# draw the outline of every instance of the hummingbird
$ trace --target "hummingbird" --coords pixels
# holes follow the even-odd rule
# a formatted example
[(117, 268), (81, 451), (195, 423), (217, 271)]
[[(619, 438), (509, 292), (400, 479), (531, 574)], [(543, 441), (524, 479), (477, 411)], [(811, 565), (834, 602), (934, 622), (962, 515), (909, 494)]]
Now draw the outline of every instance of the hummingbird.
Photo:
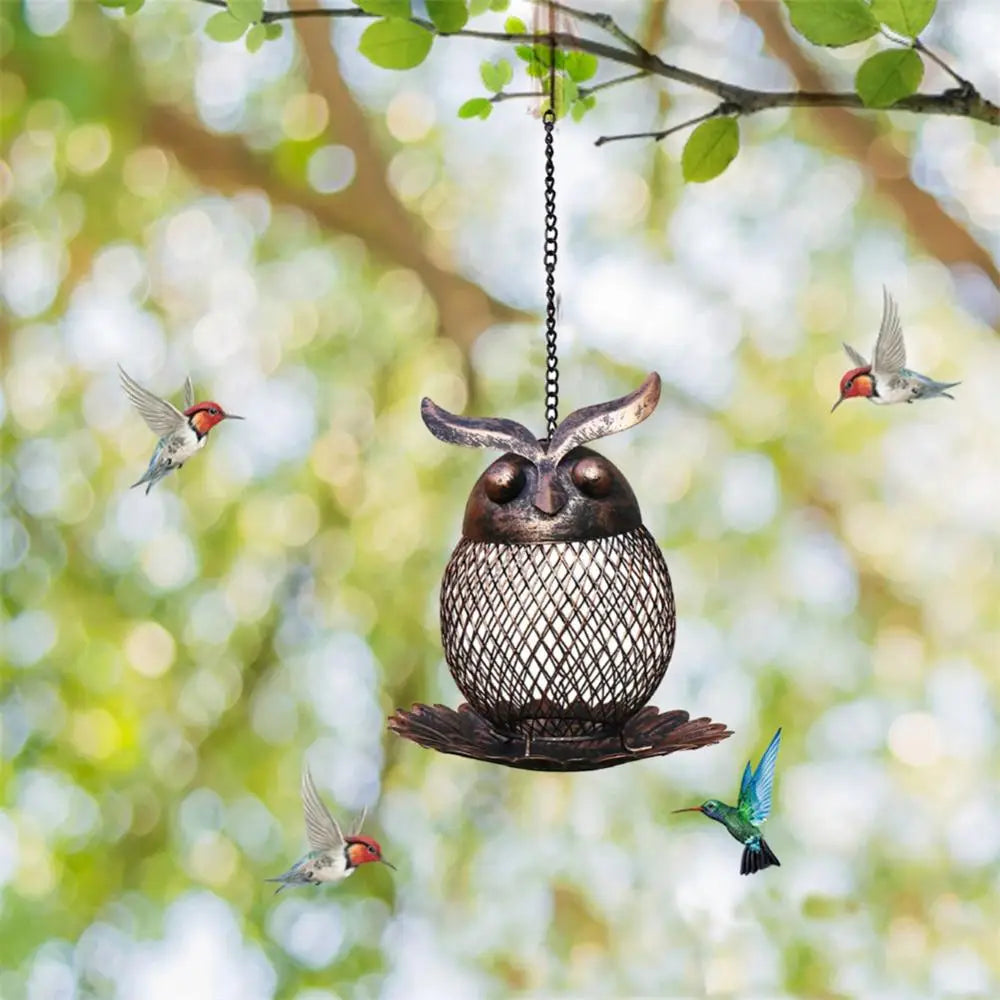
[(723, 824), (732, 837), (744, 844), (740, 870), (741, 875), (753, 874), (771, 865), (780, 866), (780, 862), (762, 836), (758, 825), (767, 819), (771, 806), (771, 796), (775, 765), (781, 734), (779, 727), (761, 758), (755, 771), (751, 771), (751, 762), (747, 762), (742, 778), (737, 807), (733, 807), (715, 799), (710, 799), (698, 806), (677, 810), (673, 812), (697, 811)]
[(224, 411), (215, 401), (194, 402), (193, 386), (190, 377), (185, 380), (183, 412), (137, 383), (119, 366), (120, 380), (124, 390), (149, 427), (159, 438), (145, 473), (131, 488), (147, 483), (145, 492), (147, 496), (152, 486), (174, 469), (179, 469), (198, 450), (204, 447), (209, 431), (222, 420), (245, 418)]
[(380, 844), (372, 838), (359, 835), (366, 815), (364, 810), (352, 834), (345, 837), (341, 829), (319, 797), (307, 765), (302, 771), (301, 792), (310, 851), (283, 874), (266, 880), (281, 883), (275, 894), (290, 886), (311, 884), (316, 885), (326, 882), (338, 883), (350, 876), (358, 866), (371, 862), (381, 862), (396, 871), (395, 866), (382, 858)]
[(883, 285), (883, 315), (874, 350), (873, 360), (870, 364), (863, 356), (848, 344), (842, 345), (855, 367), (845, 372), (840, 383), (840, 396), (831, 409), (831, 413), (846, 399), (853, 397), (866, 397), (874, 404), (887, 405), (940, 396), (955, 399), (947, 390), (961, 382), (940, 382), (905, 367), (906, 351), (896, 303)]

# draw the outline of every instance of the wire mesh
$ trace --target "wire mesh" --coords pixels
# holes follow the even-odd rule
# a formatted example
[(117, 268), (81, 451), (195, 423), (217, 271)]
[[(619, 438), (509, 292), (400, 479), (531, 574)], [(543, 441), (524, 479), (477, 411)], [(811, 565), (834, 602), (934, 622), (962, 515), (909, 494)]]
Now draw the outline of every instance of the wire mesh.
[(675, 639), (675, 609), (667, 565), (651, 534), (642, 526), (626, 533), (587, 541), (521, 545), (461, 540), (446, 568), (441, 593), (441, 624), (444, 652), (454, 679), (471, 706), (501, 733), (553, 739), (582, 739), (617, 732), (648, 701), (665, 674)]

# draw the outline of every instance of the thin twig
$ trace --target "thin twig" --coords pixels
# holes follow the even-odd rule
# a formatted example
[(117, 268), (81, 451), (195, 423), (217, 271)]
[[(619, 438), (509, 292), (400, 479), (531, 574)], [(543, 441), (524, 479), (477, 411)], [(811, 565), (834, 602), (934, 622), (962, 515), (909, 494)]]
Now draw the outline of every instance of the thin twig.
[(547, 97), (546, 93), (542, 91), (501, 91), (494, 94), (488, 100), (494, 104), (501, 103), (509, 100), (522, 99), (543, 99)]
[[(300, 9), (284, 11), (262, 11), (260, 23), (270, 23), (285, 20), (301, 19), (315, 17), (356, 18), (370, 19), (377, 16), (366, 12), (357, 6), (348, 8), (326, 8)], [(224, 0), (195, 0), (195, 2), (223, 9), (228, 9), (228, 3)]]
[[(598, 92), (620, 84), (629, 82), (650, 75), (643, 70), (638, 72), (599, 83), (589, 87), (578, 87), (578, 97), (582, 99)], [(536, 98), (544, 99), (548, 94), (541, 91), (499, 91), (489, 98), (490, 103), (501, 103), (508, 100)]]
[(595, 93), (621, 84), (630, 82), (650, 76), (646, 70), (641, 70), (636, 72), (595, 84), (589, 87), (578, 87), (578, 93), (581, 98), (589, 96)]
[(974, 85), (969, 81), (961, 76), (946, 63), (935, 53), (928, 49), (919, 37), (913, 39), (912, 47), (925, 55), (939, 66), (957, 82), (962, 90), (974, 93), (975, 89)]
[(975, 89), (971, 82), (962, 77), (956, 72), (935, 53), (928, 48), (919, 37), (911, 38), (907, 36), (898, 34), (882, 25), (879, 30), (883, 37), (895, 44), (905, 48), (910, 48), (921, 53), (940, 67), (957, 82), (963, 91), (974, 92)]
[[(773, 92), (753, 90), (668, 63), (646, 50), (637, 42), (628, 50), (565, 32), (555, 32), (556, 46), (562, 49), (587, 52), (610, 62), (633, 67), (648, 74), (692, 86), (738, 106), (740, 115), (748, 115), (772, 108), (815, 107), (838, 107), (869, 111), (856, 93)], [(964, 117), (1000, 127), (1000, 107), (985, 98), (970, 84), (938, 94), (914, 94), (895, 103), (890, 110)], [(463, 29), (453, 32), (442, 32), (430, 21), (412, 16), (409, 21), (439, 37), (469, 37), (499, 42), (549, 45), (549, 33), (508, 33)], [(380, 17), (352, 7), (297, 10), (263, 14), (263, 21), (309, 17), (342, 17), (374, 19)], [(597, 24), (614, 33), (616, 27), (612, 19), (579, 11), (560, 3), (559, 8), (568, 15)], [(223, 6), (222, 0), (195, 0), (216, 7)], [(629, 36), (623, 34), (622, 41), (629, 45)]]
[(662, 130), (618, 135), (602, 136), (595, 141), (595, 146), (601, 146), (613, 142), (626, 140), (647, 138), (655, 141), (659, 141), (675, 133), (708, 120), (723, 116), (737, 114), (738, 110), (731, 104), (724, 102), (711, 111)]
[(628, 47), (632, 52), (641, 57), (648, 57), (652, 54), (639, 42), (620, 28), (611, 15), (604, 13), (592, 13), (579, 10), (562, 3), (557, 0), (531, 0), (537, 4), (547, 4), (553, 9), (574, 19), (593, 24), (605, 31)]

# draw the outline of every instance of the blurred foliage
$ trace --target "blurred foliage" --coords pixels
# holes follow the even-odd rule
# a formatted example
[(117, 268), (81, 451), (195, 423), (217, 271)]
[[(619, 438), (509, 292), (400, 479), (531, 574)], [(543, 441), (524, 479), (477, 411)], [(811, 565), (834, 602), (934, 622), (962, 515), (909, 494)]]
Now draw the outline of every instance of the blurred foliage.
[[(409, 264), (319, 220), (316, 204), (345, 204), (358, 181), (329, 95), (293, 31), (252, 53), (205, 38), (206, 7), (149, 3), (136, 18), (94, 6), (32, 3), (0, 9), (3, 235), (3, 612), (0, 996), (166, 998), (783, 995), (800, 996), (997, 996), (1000, 872), (998, 407), (1000, 341), (975, 314), (996, 322), (996, 288), (971, 268), (951, 270), (910, 246), (867, 171), (823, 148), (818, 131), (783, 114), (746, 124), (754, 143), (716, 185), (679, 185), (678, 146), (595, 152), (591, 137), (559, 133), (564, 410), (625, 392), (651, 367), (665, 375), (664, 399), (654, 419), (604, 449), (627, 474), (671, 566), (680, 614), (677, 653), (656, 702), (726, 721), (737, 733), (720, 747), (584, 776), (529, 775), (434, 755), (385, 734), (384, 715), (415, 700), (458, 703), (439, 650), (436, 592), (469, 489), (487, 456), (440, 446), (419, 422), (418, 400), (540, 423), (543, 351), (538, 326), (489, 325), (470, 352), (439, 332), (447, 299), (434, 297)], [(343, 73), (400, 202), (410, 210), (435, 266), (458, 269), (518, 308), (538, 307), (541, 219), (535, 119), (499, 108), (474, 145), (450, 112), (456, 67), (442, 47), (406, 80), (343, 60)], [(985, 126), (913, 118), (886, 123), (886, 140), (912, 152), (915, 176), (997, 255), (997, 141)], [(262, 879), (282, 871), (304, 845), (298, 782), (304, 754), (338, 818), (378, 800), (367, 826), (400, 872), (371, 866), (337, 889), (274, 895)], [(827, 415), (844, 362), (840, 339), (871, 349), (883, 280), (899, 295), (912, 364), (941, 378), (963, 377), (958, 400), (879, 410), (858, 402)], [(115, 364), (175, 401), (184, 380), (250, 419), (216, 429), (203, 452), (146, 496), (131, 490), (155, 442), (117, 386)], [(784, 725), (769, 838), (783, 867), (740, 880), (738, 847), (717, 827), (671, 818), (670, 809), (736, 793), (740, 769)], [(233, 173), (221, 194), (212, 163), (170, 145), (164, 107), (193, 120), (206, 144), (237, 137), (271, 183)], [(668, 35), (679, 45), (744, 45), (738, 26), (676, 3)], [(956, 50), (976, 34), (975, 5), (956, 5), (941, 29)], [(594, 125), (632, 124), (656, 105), (601, 104)]]

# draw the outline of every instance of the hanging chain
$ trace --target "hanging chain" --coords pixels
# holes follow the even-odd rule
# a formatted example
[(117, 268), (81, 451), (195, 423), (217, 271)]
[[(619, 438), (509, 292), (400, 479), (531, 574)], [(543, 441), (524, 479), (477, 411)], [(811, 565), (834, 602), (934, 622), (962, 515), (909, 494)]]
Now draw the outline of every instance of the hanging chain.
[(550, 440), (558, 423), (558, 404), (559, 384), (556, 323), (557, 315), (557, 300), (555, 288), (555, 270), (557, 261), (558, 235), (555, 199), (553, 144), (553, 134), (555, 115), (551, 109), (546, 109), (543, 118), (545, 133), (545, 202), (546, 206), (544, 252), (544, 265), (546, 273), (546, 348), (547, 354), (545, 383), (546, 387), (546, 412), (547, 434)]
[(546, 354), (545, 401), (547, 436), (551, 439), (558, 422), (558, 407), (559, 383), (556, 324), (558, 305), (555, 287), (555, 272), (558, 248), (558, 234), (555, 195), (554, 139), (556, 90), (556, 46), (554, 18), (554, 9), (549, 6), (549, 34), (550, 56), (549, 79), (549, 105), (543, 113), (545, 152), (545, 207), (544, 266), (546, 274)]
[(559, 251), (559, 230), (556, 224), (556, 173), (553, 135), (556, 125), (556, 39), (555, 8), (549, 3), (549, 105), (542, 114), (542, 124), (545, 130), (545, 247), (542, 259), (545, 265), (545, 420), (547, 435), (550, 441), (559, 421), (559, 358), (556, 352), (556, 315), (560, 307), (556, 296), (556, 261)]

